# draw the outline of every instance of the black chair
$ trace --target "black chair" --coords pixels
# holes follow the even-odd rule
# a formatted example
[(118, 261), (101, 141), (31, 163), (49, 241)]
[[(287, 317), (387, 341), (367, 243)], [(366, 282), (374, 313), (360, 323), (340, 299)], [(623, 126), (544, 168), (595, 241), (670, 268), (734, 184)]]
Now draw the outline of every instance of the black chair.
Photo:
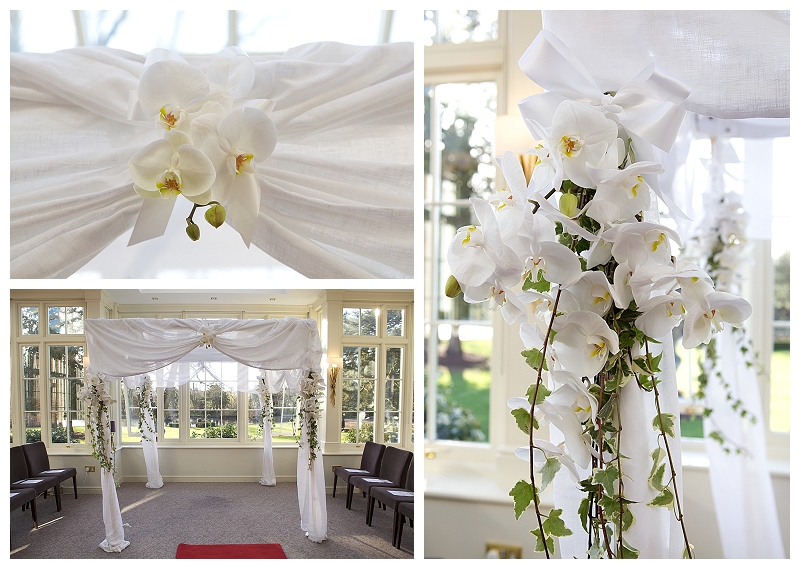
[(367, 441), (363, 449), (360, 467), (357, 471), (344, 467), (339, 466), (334, 469), (334, 476), (332, 497), (335, 497), (336, 493), (337, 479), (341, 478), (344, 482), (348, 484), (347, 491), (348, 499), (352, 491), (352, 484), (348, 483), (352, 475), (377, 475), (386, 446), (382, 444), (375, 443), (371, 441)]
[[(394, 510), (393, 535), (392, 545), (395, 545), (396, 534), (399, 518), (397, 507), (401, 502), (414, 502), (413, 492), (414, 488), (414, 462), (413, 455), (409, 466), (405, 484), (403, 488), (384, 487), (373, 487), (370, 491), (367, 509), (367, 525), (371, 526), (374, 508), (376, 501), (382, 505), (385, 510), (387, 506)], [(411, 496), (403, 495), (411, 492)]]
[(38, 525), (36, 509), (36, 494), (35, 490), (28, 488), (22, 488), (17, 490), (12, 489), (10, 494), (11, 508), (12, 511), (20, 507), (24, 508), (28, 503), (30, 506), (34, 528), (38, 528)]
[(405, 520), (408, 519), (411, 527), (413, 527), (414, 511), (414, 502), (403, 502), (398, 505), (398, 510), (400, 517), (399, 523), (397, 529), (396, 548), (400, 549), (400, 545), (402, 534), (402, 530)]
[(53, 476), (41, 476), (31, 477), (28, 468), (23, 449), (21, 446), (10, 447), (10, 457), (11, 491), (28, 488), (32, 489), (36, 492), (36, 496), (43, 494), (46, 500), (48, 490), (53, 487), (56, 499), (57, 511), (61, 511), (61, 500), (60, 483), (57, 477)]
[(349, 497), (347, 508), (351, 510), (352, 500), (352, 495), (355, 488), (360, 489), (367, 497), (372, 487), (385, 486), (389, 486), (398, 488), (402, 488), (405, 483), (409, 464), (413, 455), (410, 451), (405, 450), (394, 447), (387, 447), (385, 451), (381, 464), (380, 471), (378, 476), (364, 475), (353, 476), (349, 479), (354, 488)]
[(77, 470), (74, 468), (66, 468), (50, 469), (49, 458), (45, 444), (40, 441), (38, 442), (22, 445), (26, 461), (28, 466), (29, 476), (33, 477), (44, 476), (54, 476), (58, 478), (60, 484), (72, 477), (75, 499), (78, 499), (77, 486)]

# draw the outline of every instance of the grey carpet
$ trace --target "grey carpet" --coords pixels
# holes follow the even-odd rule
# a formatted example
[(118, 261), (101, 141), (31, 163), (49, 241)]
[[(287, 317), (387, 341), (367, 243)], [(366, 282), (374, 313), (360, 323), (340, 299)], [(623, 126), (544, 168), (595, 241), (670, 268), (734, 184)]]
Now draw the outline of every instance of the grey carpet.
[(367, 500), (356, 494), (351, 511), (345, 508), (345, 490), (338, 487), (337, 498), (327, 495), (328, 539), (320, 544), (309, 541), (300, 530), (296, 483), (279, 483), (274, 487), (239, 482), (234, 483), (166, 483), (161, 489), (150, 490), (141, 483), (123, 483), (117, 490), (125, 531), (125, 539), (132, 543), (120, 553), (107, 553), (98, 547), (105, 538), (101, 494), (80, 494), (76, 501), (70, 484), (64, 486), (61, 512), (57, 512), (54, 497), (37, 498), (38, 530), (33, 530), (30, 511), (18, 509), (11, 512), (10, 529), (11, 559), (109, 559), (174, 558), (178, 544), (279, 543), (289, 558), (413, 558), (414, 530), (406, 523), (403, 532), (401, 550), (391, 546), (393, 511), (376, 509), (372, 526), (366, 526), (365, 517)]

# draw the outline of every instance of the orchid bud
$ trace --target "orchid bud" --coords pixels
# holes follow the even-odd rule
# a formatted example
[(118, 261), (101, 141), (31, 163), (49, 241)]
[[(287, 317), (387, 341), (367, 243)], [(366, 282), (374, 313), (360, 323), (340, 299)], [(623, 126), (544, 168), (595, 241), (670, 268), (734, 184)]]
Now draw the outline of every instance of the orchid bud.
[(456, 278), (451, 274), (446, 281), (445, 292), (446, 296), (450, 298), (454, 298), (458, 296), (462, 291), (459, 283)]
[(559, 208), (560, 212), (569, 217), (573, 216), (577, 208), (578, 203), (578, 199), (576, 194), (565, 193), (560, 196), (559, 202)]
[(219, 228), (225, 221), (226, 215), (226, 210), (222, 205), (216, 204), (210, 207), (205, 213), (205, 218), (207, 222), (215, 228)]
[(197, 241), (200, 237), (200, 228), (193, 222), (188, 222), (188, 225), (186, 229), (187, 234), (192, 241)]

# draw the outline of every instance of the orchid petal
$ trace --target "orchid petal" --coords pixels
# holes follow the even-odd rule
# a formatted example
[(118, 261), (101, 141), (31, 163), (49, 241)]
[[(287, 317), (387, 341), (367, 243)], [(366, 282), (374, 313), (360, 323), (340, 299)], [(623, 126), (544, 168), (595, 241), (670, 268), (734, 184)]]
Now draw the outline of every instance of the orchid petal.
[(160, 109), (167, 104), (175, 105), (184, 108), (193, 100), (205, 97), (209, 91), (209, 82), (207, 76), (201, 71), (191, 65), (171, 60), (163, 60), (154, 63), (145, 70), (140, 80), (138, 92), (139, 100), (143, 110), (149, 115), (153, 116), (159, 113)]

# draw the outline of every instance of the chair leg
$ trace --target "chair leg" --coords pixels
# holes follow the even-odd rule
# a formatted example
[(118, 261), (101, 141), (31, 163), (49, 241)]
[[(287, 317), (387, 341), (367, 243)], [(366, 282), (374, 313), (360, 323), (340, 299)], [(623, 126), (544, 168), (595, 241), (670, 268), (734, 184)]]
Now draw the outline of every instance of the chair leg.
[(61, 491), (60, 484), (57, 484), (54, 489), (55, 497), (56, 497), (57, 511), (61, 512)]
[(372, 518), (372, 514), (374, 509), (375, 499), (373, 496), (369, 496), (368, 501), (366, 515), (366, 524), (371, 527)]
[(395, 509), (393, 518), (392, 539), (392, 544), (393, 548), (396, 544), (397, 540), (398, 525), (398, 521), (400, 516), (399, 510)]
[(395, 548), (400, 549), (401, 547), (401, 543), (402, 531), (405, 520), (405, 516), (401, 514), (399, 517), (399, 521), (397, 529), (397, 538)]
[(346, 507), (348, 510), (351, 509), (352, 500), (354, 491), (354, 487), (352, 484), (348, 484), (347, 490)]
[(333, 498), (335, 498), (336, 494), (336, 490), (338, 477), (334, 472), (333, 490), (332, 495)]
[(38, 522), (36, 509), (35, 496), (34, 499), (30, 501), (29, 505), (30, 503), (32, 517), (34, 529), (38, 529)]
[(73, 481), (73, 483), (75, 499), (78, 499), (77, 486), (77, 477), (76, 475), (72, 477)]

